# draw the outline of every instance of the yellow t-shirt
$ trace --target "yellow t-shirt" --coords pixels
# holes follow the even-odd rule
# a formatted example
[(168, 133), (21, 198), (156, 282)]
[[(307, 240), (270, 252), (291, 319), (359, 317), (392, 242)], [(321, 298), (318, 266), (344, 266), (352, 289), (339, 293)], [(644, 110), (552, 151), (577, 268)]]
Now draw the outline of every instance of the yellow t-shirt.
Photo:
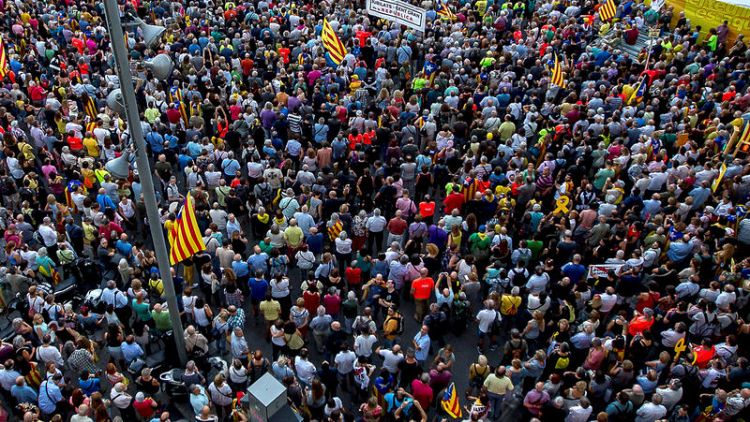
[(304, 234), (302, 230), (297, 226), (291, 226), (284, 230), (284, 237), (286, 240), (288, 245), (294, 248), (299, 247), (302, 243), (303, 237), (304, 239)]
[(269, 301), (265, 300), (260, 303), (259, 307), (262, 314), (263, 314), (266, 321), (274, 321), (279, 319), (281, 310), (280, 303), (275, 300)]
[(88, 155), (93, 158), (98, 158), (100, 154), (99, 149), (98, 143), (96, 138), (88, 137), (83, 139), (83, 145)]
[[(515, 315), (518, 311), (521, 304), (522, 299), (520, 296), (504, 295), (501, 298), (501, 307), (500, 311), (502, 315)], [(511, 311), (515, 308), (515, 312)]]
[(509, 391), (514, 391), (514, 386), (511, 380), (506, 376), (501, 377), (503, 378), (498, 378), (496, 374), (490, 374), (484, 381), (483, 385), (487, 390), (488, 392), (500, 395), (505, 395)]

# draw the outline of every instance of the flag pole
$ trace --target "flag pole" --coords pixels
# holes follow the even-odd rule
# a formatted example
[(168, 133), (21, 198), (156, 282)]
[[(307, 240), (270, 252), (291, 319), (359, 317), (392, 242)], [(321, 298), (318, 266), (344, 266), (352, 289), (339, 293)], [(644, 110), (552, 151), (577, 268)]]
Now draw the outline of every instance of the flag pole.
[[(142, 191), (159, 270), (162, 280), (172, 326), (174, 341), (180, 364), (184, 365), (187, 361), (187, 351), (185, 343), (183, 326), (180, 317), (176, 294), (172, 277), (170, 263), (156, 199), (151, 167), (148, 159), (144, 136), (139, 116), (128, 55), (122, 28), (117, 0), (104, 0), (104, 6), (108, 31), (116, 64), (129, 132), (135, 146), (135, 152), (139, 174), (143, 187)], [(166, 356), (168, 362), (170, 357)]]

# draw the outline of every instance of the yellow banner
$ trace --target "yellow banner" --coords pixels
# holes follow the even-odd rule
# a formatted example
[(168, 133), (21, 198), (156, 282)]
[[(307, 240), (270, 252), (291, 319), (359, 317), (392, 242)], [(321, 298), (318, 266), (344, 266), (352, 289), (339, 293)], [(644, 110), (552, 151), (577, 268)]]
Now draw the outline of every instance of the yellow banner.
[(666, 3), (674, 8), (673, 25), (679, 18), (679, 12), (684, 11), (686, 16), (690, 21), (692, 28), (694, 28), (698, 25), (702, 26), (701, 35), (701, 41), (705, 38), (709, 29), (718, 27), (726, 20), (728, 24), (730, 31), (726, 44), (728, 49), (731, 47), (738, 34), (750, 34), (750, 8), (735, 5), (715, 0), (666, 0)]

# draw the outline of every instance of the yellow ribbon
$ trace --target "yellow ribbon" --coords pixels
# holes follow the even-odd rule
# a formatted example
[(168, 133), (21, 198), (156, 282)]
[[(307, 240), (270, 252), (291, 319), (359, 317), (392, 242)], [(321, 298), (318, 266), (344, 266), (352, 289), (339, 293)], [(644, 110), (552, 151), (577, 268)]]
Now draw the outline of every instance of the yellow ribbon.
[(558, 198), (556, 202), (556, 206), (557, 206), (553, 213), (557, 213), (568, 214), (570, 211), (568, 207), (570, 200), (568, 196), (564, 195), (559, 198)]
[(677, 361), (681, 353), (687, 349), (687, 347), (685, 344), (685, 340), (684, 338), (680, 338), (676, 344), (674, 348), (675, 354), (676, 352), (674, 359), (675, 363)]

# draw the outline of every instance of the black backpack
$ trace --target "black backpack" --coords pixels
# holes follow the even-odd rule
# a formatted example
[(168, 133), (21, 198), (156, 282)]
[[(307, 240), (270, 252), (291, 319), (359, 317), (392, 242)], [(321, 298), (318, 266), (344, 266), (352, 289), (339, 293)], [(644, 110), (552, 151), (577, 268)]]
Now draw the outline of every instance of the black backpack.
[(270, 204), (273, 199), (273, 189), (266, 181), (265, 186), (265, 188), (261, 186), (260, 187), (260, 194), (258, 199), (260, 199), (263, 204), (266, 205)]
[(526, 271), (523, 267), (521, 271), (517, 271), (517, 267), (515, 267), (510, 270), (509, 275), (511, 279), (512, 285), (517, 286), (525, 286), (528, 280), (527, 269)]

